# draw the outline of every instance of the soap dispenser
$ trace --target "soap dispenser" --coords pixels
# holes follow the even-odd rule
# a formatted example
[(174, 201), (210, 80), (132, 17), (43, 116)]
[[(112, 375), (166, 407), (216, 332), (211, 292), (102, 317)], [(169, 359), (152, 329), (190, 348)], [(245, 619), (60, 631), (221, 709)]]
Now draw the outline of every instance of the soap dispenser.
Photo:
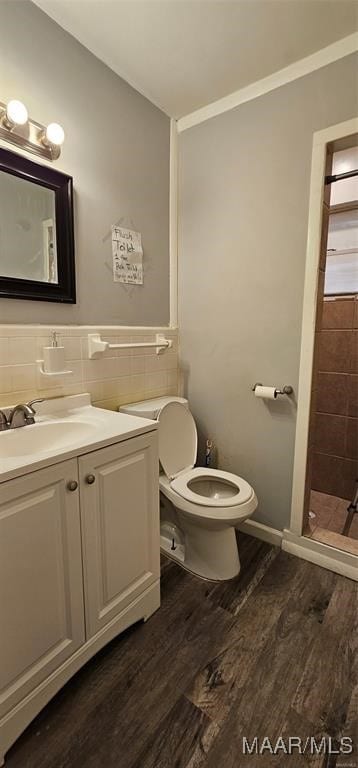
[(44, 372), (50, 374), (64, 372), (65, 370), (65, 350), (64, 346), (58, 346), (58, 335), (56, 331), (52, 331), (51, 336), (51, 345), (43, 348), (43, 362)]

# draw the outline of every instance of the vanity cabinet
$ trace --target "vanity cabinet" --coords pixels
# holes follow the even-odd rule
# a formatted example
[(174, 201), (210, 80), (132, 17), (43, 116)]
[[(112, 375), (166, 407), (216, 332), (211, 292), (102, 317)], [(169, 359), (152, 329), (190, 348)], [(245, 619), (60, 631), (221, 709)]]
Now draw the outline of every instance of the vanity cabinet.
[(7, 481), (0, 485), (0, 763), (6, 751), (33, 718), (66, 681), (104, 645), (133, 623), (149, 617), (160, 605), (159, 501), (157, 435), (151, 431)]
[(101, 629), (140, 594), (159, 578), (158, 511), (158, 460), (151, 433), (131, 439), (121, 444), (99, 450), (80, 458), (79, 465), (83, 546), (84, 580), (87, 637), (91, 637)]
[(66, 487), (69, 481), (78, 482), (77, 460), (73, 459), (2, 484), (0, 488), (0, 593), (1, 618), (0, 639), (0, 717), (19, 702), (31, 690), (46, 678), (71, 655), (85, 641), (81, 549), (79, 495)]

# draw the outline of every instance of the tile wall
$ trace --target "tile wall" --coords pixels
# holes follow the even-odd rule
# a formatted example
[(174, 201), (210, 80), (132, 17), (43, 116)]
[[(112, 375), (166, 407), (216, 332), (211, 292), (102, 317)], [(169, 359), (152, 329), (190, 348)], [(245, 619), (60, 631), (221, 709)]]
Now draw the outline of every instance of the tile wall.
[(312, 464), (311, 489), (346, 499), (352, 499), (356, 479), (358, 475), (358, 296), (353, 297), (325, 297), (322, 302), (320, 325), (317, 335), (314, 408), (312, 414)]
[[(169, 394), (177, 395), (178, 391), (178, 335), (176, 330), (159, 328), (148, 329), (115, 327), (1, 325), (0, 330), (0, 407), (26, 401), (35, 397), (52, 397), (85, 392), (89, 392), (94, 405), (115, 410), (119, 404)], [(89, 360), (87, 349), (87, 333), (99, 332), (102, 339), (111, 343), (130, 342), (154, 342), (156, 333), (160, 332), (173, 341), (173, 348), (157, 356), (155, 349), (143, 349), (107, 350), (101, 359)], [(71, 376), (63, 377), (61, 381), (42, 378), (38, 372), (36, 361), (42, 358), (42, 347), (48, 345), (52, 329), (59, 333), (59, 342), (65, 347), (66, 367), (73, 371)]]

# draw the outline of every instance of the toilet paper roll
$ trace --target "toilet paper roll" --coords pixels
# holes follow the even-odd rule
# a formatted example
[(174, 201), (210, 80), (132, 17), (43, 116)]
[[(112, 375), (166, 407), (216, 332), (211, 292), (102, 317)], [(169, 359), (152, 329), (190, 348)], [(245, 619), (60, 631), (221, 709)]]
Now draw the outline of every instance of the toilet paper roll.
[(64, 347), (57, 346), (59, 347), (43, 347), (44, 371), (47, 373), (54, 373), (61, 372), (65, 370), (65, 351)]
[(255, 396), (261, 398), (273, 400), (277, 398), (276, 388), (274, 387), (265, 386), (257, 385), (255, 388)]

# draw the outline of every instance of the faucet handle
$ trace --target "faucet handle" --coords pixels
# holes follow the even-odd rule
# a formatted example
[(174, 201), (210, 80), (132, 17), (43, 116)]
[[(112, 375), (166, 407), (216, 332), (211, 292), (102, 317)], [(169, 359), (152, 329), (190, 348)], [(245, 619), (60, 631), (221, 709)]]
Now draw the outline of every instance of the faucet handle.
[(33, 405), (44, 402), (45, 398), (36, 398), (32, 400), (31, 400), (26, 403), (26, 405), (34, 411), (34, 413), (36, 413), (36, 409), (33, 408)]

